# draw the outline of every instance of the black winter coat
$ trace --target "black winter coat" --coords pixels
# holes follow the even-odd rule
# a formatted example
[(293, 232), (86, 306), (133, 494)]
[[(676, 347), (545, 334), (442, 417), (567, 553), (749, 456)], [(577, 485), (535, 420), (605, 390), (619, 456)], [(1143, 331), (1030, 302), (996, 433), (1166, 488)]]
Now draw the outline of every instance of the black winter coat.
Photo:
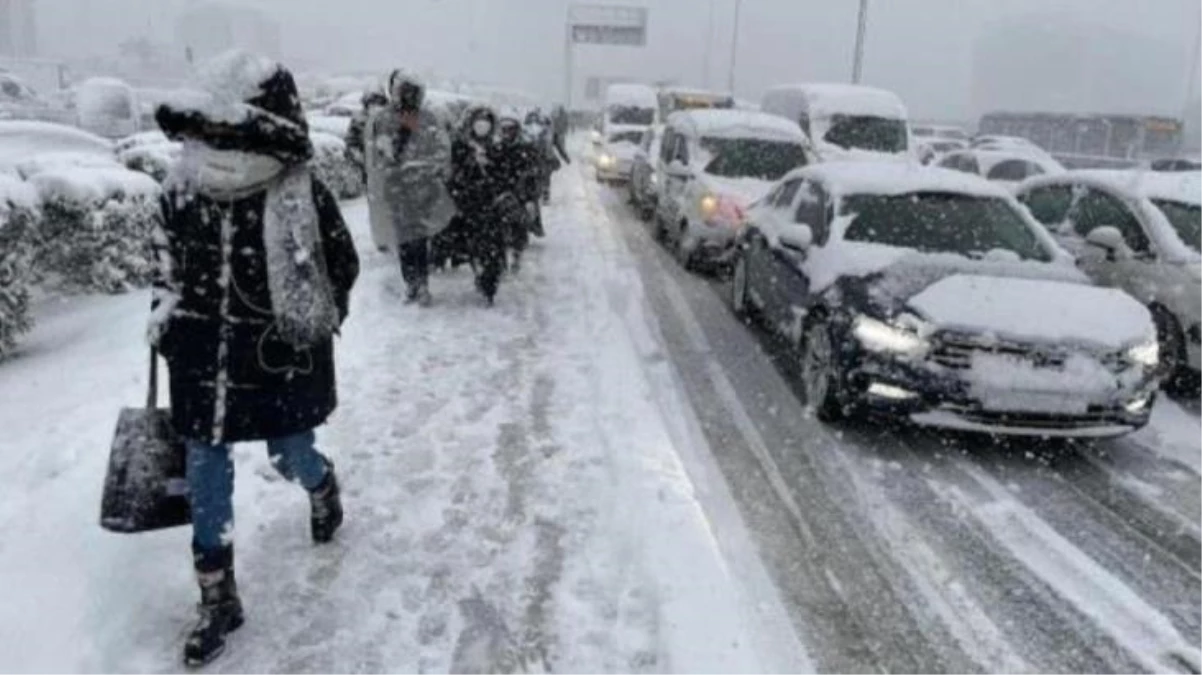
[(448, 185), (448, 189), (459, 211), (470, 219), (475, 219), (488, 213), (493, 207), (498, 197), (506, 191), (508, 182), (502, 178), (503, 161), (493, 144), (489, 143), (485, 146), (484, 163), (479, 160), (476, 146), (462, 135), (453, 141), (451, 157), (452, 170)]
[[(170, 277), (157, 279), (156, 286), (180, 297), (159, 338), (159, 349), (169, 364), (172, 417), (177, 434), (186, 439), (213, 443), (269, 439), (299, 433), (320, 426), (337, 406), (332, 339), (299, 350), (282, 341), (275, 332), (263, 239), (263, 217), (266, 191), (230, 202), (218, 202), (204, 195), (167, 194), (163, 200), (163, 236), (157, 243)], [(359, 272), (359, 261), (335, 199), (321, 182), (314, 178), (313, 193), (320, 224), (321, 243), (341, 320), (347, 316), (350, 290)], [(222, 227), (225, 218), (230, 218), (231, 228)], [(224, 231), (230, 232), (230, 241), (223, 242)], [(227, 284), (222, 274), (227, 268), (230, 276)]]
[(543, 164), (543, 154), (537, 146), (522, 139), (509, 142), (501, 142), (497, 147), (497, 159), (498, 173), (502, 178), (504, 191), (512, 192), (522, 203), (539, 201), (541, 191)]

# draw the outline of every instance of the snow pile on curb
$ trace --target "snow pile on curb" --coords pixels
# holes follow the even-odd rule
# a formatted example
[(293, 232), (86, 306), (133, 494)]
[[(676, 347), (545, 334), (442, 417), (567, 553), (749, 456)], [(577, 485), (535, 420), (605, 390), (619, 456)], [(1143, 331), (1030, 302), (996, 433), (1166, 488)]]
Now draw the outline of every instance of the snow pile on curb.
[(53, 277), (66, 289), (80, 291), (118, 292), (147, 285), (152, 271), (150, 241), (158, 211), (159, 186), (152, 178), (114, 164), (106, 169), (87, 166), (53, 168), (29, 177), (29, 182), (40, 198), (42, 217), (38, 227), (36, 265), (41, 274)]

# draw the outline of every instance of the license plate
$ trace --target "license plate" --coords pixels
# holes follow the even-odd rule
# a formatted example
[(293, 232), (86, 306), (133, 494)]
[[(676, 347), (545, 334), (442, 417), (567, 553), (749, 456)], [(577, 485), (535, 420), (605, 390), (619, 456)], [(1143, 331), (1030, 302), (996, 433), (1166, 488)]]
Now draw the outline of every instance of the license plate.
[(1088, 410), (1088, 403), (1070, 394), (1014, 391), (993, 393), (982, 397), (982, 407), (993, 412), (1028, 412), (1054, 414), (1085, 414)]

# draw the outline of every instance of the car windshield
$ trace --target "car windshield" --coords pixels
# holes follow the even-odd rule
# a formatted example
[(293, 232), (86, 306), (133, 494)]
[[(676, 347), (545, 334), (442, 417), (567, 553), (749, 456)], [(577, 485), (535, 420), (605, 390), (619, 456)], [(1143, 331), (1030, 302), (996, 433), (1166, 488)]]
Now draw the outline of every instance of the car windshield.
[(892, 196), (878, 195), (855, 195), (844, 198), (841, 214), (854, 217), (843, 236), (844, 240), (868, 242), (929, 253), (953, 253), (979, 259), (992, 251), (1001, 250), (1012, 252), (1022, 259), (1048, 261), (1052, 256), (1033, 231), (1016, 211), (1002, 199), (944, 192), (919, 192)]
[(642, 141), (642, 131), (632, 130), (630, 131), (623, 131), (610, 134), (608, 141), (611, 144), (625, 143), (638, 144)]
[(830, 127), (823, 136), (824, 141), (846, 149), (858, 149), (881, 152), (898, 153), (907, 150), (907, 133), (905, 121), (872, 116), (844, 115), (832, 115)]
[(654, 123), (655, 109), (632, 106), (613, 105), (608, 108), (609, 118), (610, 122), (616, 124), (645, 125), (650, 125)]
[(747, 138), (740, 139), (712, 138), (708, 137), (701, 140), (701, 146), (714, 156), (705, 169), (706, 174), (727, 178), (755, 178), (765, 180), (777, 180), (793, 169), (803, 165), (805, 161), (804, 149), (799, 143)]
[(1164, 214), (1179, 237), (1186, 245), (1196, 251), (1200, 251), (1202, 236), (1202, 208), (1198, 205), (1168, 200), (1152, 200), (1154, 205)]

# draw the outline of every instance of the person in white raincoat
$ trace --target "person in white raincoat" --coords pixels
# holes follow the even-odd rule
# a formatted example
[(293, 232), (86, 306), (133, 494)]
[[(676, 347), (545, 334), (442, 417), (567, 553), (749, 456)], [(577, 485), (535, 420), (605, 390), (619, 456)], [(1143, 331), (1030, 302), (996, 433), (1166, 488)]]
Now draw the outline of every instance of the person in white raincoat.
[(439, 117), (424, 104), (425, 92), (423, 85), (414, 78), (399, 71), (393, 71), (389, 83), (390, 104), (373, 113), (367, 124), (365, 136), (369, 208), (373, 240), (377, 247), (393, 249), (397, 252), (407, 290), (406, 301), (429, 305), (431, 298), (428, 286), (430, 238), (445, 228), (456, 211), (445, 184), (450, 171), (450, 137)]

